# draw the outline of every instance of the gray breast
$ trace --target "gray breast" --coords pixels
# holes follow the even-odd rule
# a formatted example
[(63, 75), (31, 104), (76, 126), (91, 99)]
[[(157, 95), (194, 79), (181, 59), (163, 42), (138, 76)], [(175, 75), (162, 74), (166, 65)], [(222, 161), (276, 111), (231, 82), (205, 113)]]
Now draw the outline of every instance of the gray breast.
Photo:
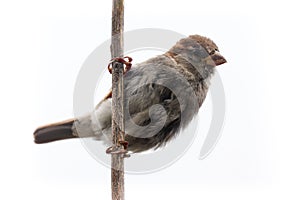
[(129, 149), (135, 152), (146, 150), (154, 147), (156, 148), (163, 145), (178, 133), (180, 129), (185, 127), (192, 119), (199, 109), (199, 92), (204, 92), (199, 90), (201, 83), (198, 89), (188, 81), (186, 76), (178, 70), (175, 62), (165, 56), (159, 56), (138, 65), (126, 74), (124, 79), (125, 95), (125, 119), (126, 139), (129, 143)]

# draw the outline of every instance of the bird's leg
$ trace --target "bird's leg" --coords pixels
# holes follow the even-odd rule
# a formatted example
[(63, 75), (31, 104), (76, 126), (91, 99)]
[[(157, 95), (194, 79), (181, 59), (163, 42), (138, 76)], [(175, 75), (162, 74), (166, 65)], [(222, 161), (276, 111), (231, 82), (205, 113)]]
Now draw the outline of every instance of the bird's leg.
[(125, 150), (129, 149), (128, 148), (129, 143), (127, 141), (123, 140), (119, 141), (119, 144), (122, 145)]
[(112, 72), (112, 68), (111, 66), (113, 62), (118, 62), (124, 65), (125, 65), (124, 74), (131, 69), (132, 63), (131, 63), (133, 59), (131, 57), (127, 56), (123, 57), (118, 57), (111, 59), (111, 60), (108, 66), (108, 70), (111, 74)]
[(124, 149), (120, 146), (112, 146), (110, 147), (106, 150), (107, 155), (108, 154), (124, 154), (128, 153), (128, 151)]
[(107, 155), (108, 154), (119, 154), (123, 155), (124, 158), (129, 157), (131, 156), (128, 154), (128, 150), (125, 149), (120, 146), (112, 146), (110, 147), (106, 150)]
[(119, 145), (112, 146), (107, 149), (106, 152), (108, 154), (122, 154), (124, 158), (126, 157), (130, 157), (130, 155), (128, 153), (128, 144), (129, 144), (128, 142), (124, 140), (120, 140), (119, 143)]
[[(107, 154), (122, 154), (124, 158), (125, 157), (130, 157), (130, 155), (126, 153), (128, 153), (127, 147), (128, 149), (128, 142), (124, 140), (120, 140), (118, 145), (116, 145), (109, 147), (106, 151)], [(108, 70), (111, 74), (112, 72), (112, 65), (114, 62), (118, 62), (124, 65), (125, 65), (124, 74), (131, 69), (132, 63), (132, 58), (127, 56), (123, 57), (119, 57), (113, 58), (110, 62), (108, 66)], [(112, 91), (109, 91), (111, 92), (107, 95), (107, 99), (108, 98), (112, 96)], [(122, 135), (125, 135), (124, 131), (123, 133), (122, 131)]]

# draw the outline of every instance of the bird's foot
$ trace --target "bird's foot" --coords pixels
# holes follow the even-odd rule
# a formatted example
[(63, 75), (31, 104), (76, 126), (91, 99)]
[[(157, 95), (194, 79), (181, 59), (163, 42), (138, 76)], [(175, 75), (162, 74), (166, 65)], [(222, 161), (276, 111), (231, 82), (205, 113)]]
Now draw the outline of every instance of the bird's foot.
[(113, 146), (109, 147), (106, 151), (107, 154), (125, 154), (129, 152), (125, 149), (124, 149), (120, 146)]
[(108, 66), (108, 70), (111, 74), (112, 72), (112, 64), (115, 62), (121, 63), (121, 64), (125, 65), (124, 72), (124, 74), (131, 69), (132, 63), (131, 63), (133, 59), (131, 57), (127, 56), (123, 57), (118, 57), (111, 59), (111, 60)]
[[(128, 142), (124, 140), (120, 140), (119, 142), (120, 146), (121, 144), (126, 151), (128, 148), (129, 143)], [(125, 133), (124, 134), (125, 136)]]
[(119, 154), (123, 155), (124, 158), (130, 157), (129, 153), (128, 155), (128, 149), (127, 151), (128, 146), (128, 142), (126, 141), (119, 141), (119, 143), (120, 145), (113, 146), (109, 147), (106, 151), (107, 154)]

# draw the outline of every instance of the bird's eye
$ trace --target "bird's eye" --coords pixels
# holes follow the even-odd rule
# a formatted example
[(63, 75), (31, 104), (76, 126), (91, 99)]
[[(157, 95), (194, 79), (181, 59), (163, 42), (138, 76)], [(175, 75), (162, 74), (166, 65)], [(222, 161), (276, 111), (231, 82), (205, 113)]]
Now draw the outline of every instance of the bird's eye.
[(215, 50), (210, 51), (209, 55), (213, 55), (214, 53), (220, 51), (217, 49), (213, 49)]
[(209, 52), (209, 55), (213, 55), (214, 54), (216, 50), (213, 50)]

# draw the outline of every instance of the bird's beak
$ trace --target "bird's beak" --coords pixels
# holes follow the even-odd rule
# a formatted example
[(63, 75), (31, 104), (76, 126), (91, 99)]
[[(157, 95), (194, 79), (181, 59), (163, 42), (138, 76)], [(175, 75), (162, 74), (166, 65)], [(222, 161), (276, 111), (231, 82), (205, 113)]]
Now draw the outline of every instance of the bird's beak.
[(216, 66), (223, 64), (227, 62), (225, 58), (218, 52), (216, 51), (211, 57), (214, 62)]

